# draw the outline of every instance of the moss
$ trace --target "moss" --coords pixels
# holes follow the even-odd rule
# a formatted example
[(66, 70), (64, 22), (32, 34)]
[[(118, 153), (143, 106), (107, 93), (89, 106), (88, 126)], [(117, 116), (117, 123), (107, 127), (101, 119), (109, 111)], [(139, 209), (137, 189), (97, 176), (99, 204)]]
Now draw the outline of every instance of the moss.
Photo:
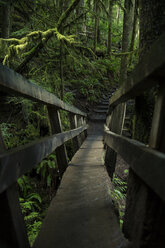
[(38, 39), (41, 38), (42, 34), (42, 31), (38, 30), (39, 31), (34, 31), (28, 34), (27, 37), (34, 39)]
[(60, 33), (56, 30), (56, 33), (55, 31), (58, 40), (63, 40), (71, 44), (76, 43), (78, 42), (75, 42), (75, 38), (74, 40), (75, 36), (73, 35), (65, 36)]
[(22, 55), (24, 56), (28, 56), (32, 54), (35, 50), (37, 46), (36, 44), (36, 46), (32, 48), (32, 49), (27, 52)]

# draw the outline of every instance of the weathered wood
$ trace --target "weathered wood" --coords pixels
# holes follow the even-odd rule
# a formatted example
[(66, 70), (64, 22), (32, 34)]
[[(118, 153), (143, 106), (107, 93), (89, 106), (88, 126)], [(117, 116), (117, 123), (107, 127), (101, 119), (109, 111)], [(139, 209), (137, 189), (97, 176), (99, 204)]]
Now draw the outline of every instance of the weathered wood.
[(155, 102), (154, 116), (153, 114), (152, 126), (150, 134), (149, 146), (155, 149), (165, 153), (165, 131), (164, 127), (165, 123), (165, 90), (164, 83), (160, 85), (160, 88), (156, 103)]
[(133, 72), (133, 73), (128, 79), (122, 87), (111, 97), (110, 101), (109, 114), (113, 109), (114, 107), (120, 103), (132, 98), (133, 98), (141, 93), (145, 90), (152, 87), (153, 86), (158, 83), (154, 80), (160, 78), (164, 77), (165, 59), (165, 34), (164, 34), (154, 43), (149, 52), (137, 66)]
[[(123, 104), (118, 105), (114, 110), (111, 116), (108, 116), (107, 121), (109, 129), (113, 132), (118, 133), (116, 134), (121, 134), (123, 125), (124, 122), (123, 122), (125, 115), (126, 108), (126, 104), (125, 103), (121, 103)], [(112, 148), (108, 147), (106, 148), (105, 159), (105, 165), (107, 169), (108, 173), (111, 178), (113, 178), (113, 175), (115, 171), (116, 162), (117, 154)]]
[(86, 129), (87, 129), (87, 125), (79, 128), (72, 130), (59, 134), (44, 138), (26, 145), (13, 149), (0, 155), (0, 193), (4, 191), (21, 176), (25, 173), (27, 172), (39, 163), (47, 156), (54, 151), (57, 147), (61, 146), (65, 142), (73, 138), (78, 135)]
[[(145, 213), (146, 215), (146, 205), (147, 191), (149, 187), (138, 177), (134, 171), (130, 168), (129, 170), (129, 174), (127, 182), (128, 184), (126, 202), (126, 207), (124, 216), (123, 231), (125, 236), (132, 244), (131, 248), (140, 248), (140, 242), (139, 242), (141, 238), (143, 228)], [(152, 200), (151, 199), (150, 204), (152, 204)]]
[[(82, 145), (83, 141), (83, 136), (82, 132), (79, 136), (78, 134), (78, 139), (79, 147)], [(81, 116), (76, 116), (77, 120), (77, 127), (83, 126), (82, 125), (82, 123)]]
[[(69, 113), (70, 124), (70, 128), (73, 129), (77, 128), (77, 119), (76, 115), (75, 115), (71, 113)], [(79, 142), (78, 136), (77, 136), (72, 139), (73, 143), (74, 154), (75, 152), (76, 154), (76, 152), (79, 148), (80, 147)]]
[[(81, 116), (77, 117), (79, 118), (79, 125), (82, 126), (84, 125), (84, 118)], [(85, 134), (83, 131), (81, 134), (81, 143), (83, 143), (86, 137), (85, 138)]]
[[(136, 248), (144, 247), (155, 248), (159, 247), (162, 248), (164, 247), (164, 234), (165, 230), (164, 226), (165, 218), (165, 202), (163, 202), (157, 194), (146, 185), (143, 182), (135, 173), (135, 172), (130, 169), (128, 181), (128, 186), (126, 206), (124, 221), (123, 229), (124, 233), (129, 240), (132, 240), (132, 246)], [(164, 142), (165, 138), (164, 128), (165, 120), (165, 110), (164, 112), (165, 104), (165, 86), (161, 85), (155, 106), (150, 137), (149, 146), (162, 152), (165, 152), (165, 146)], [(159, 178), (157, 179), (156, 178), (152, 180), (156, 180), (159, 182)], [(159, 170), (159, 168), (156, 169)]]
[(6, 191), (0, 194), (1, 214), (0, 212), (1, 223), (2, 223), (0, 235), (0, 247), (25, 248), (30, 248), (29, 242), (28, 241), (26, 229), (22, 213), (20, 206), (19, 201), (18, 189), (16, 183), (10, 186)]
[[(82, 117), (83, 119), (83, 125), (87, 125), (86, 118), (87, 117)], [(85, 139), (87, 137), (88, 133), (87, 134), (87, 130), (88, 129), (84, 130)]]
[(164, 179), (165, 169), (164, 163), (165, 165), (165, 154), (159, 152), (150, 148), (146, 147), (144, 144), (134, 140), (132, 140), (122, 136), (106, 130), (105, 133), (105, 143), (113, 149), (123, 157), (123, 158), (130, 166), (135, 173), (164, 201), (165, 201), (165, 183)]
[(34, 248), (45, 248), (45, 243), (47, 248), (96, 248), (115, 248), (119, 247), (124, 248), (126, 243), (121, 232), (117, 218), (114, 212), (113, 206), (110, 195), (110, 187), (111, 183), (103, 164), (102, 155), (103, 157), (103, 148), (102, 137), (100, 137), (100, 131), (98, 135), (95, 128), (95, 134), (89, 135), (79, 150), (72, 159), (63, 177), (59, 188), (55, 197), (52, 201), (47, 213), (47, 215), (44, 221), (40, 232), (34, 244)]
[[(1, 222), (0, 243), (0, 247), (4, 247), (23, 248), (30, 248), (29, 244), (25, 225), (22, 213), (19, 202), (19, 197), (18, 193), (17, 184), (13, 183), (7, 190), (0, 194), (0, 204), (1, 208), (0, 215)], [(0, 132), (0, 152), (1, 154), (5, 150), (5, 146)]]
[(40, 102), (47, 105), (52, 105), (58, 109), (62, 109), (72, 113), (84, 116), (88, 116), (87, 115), (75, 107), (65, 103), (58, 98), (53, 94), (45, 90), (26, 79), (21, 75), (17, 73), (5, 66), (1, 65), (0, 66), (0, 89), (3, 91), (17, 95), (23, 96), (29, 99)]
[[(61, 178), (66, 169), (68, 165), (67, 154), (67, 153), (66, 149), (65, 144), (63, 144), (57, 148), (55, 152), (56, 154), (57, 161), (58, 167), (60, 174), (60, 176)], [(51, 126), (52, 134), (62, 133), (62, 127), (61, 122), (60, 115), (59, 111), (58, 111), (51, 107), (48, 107), (48, 112)]]

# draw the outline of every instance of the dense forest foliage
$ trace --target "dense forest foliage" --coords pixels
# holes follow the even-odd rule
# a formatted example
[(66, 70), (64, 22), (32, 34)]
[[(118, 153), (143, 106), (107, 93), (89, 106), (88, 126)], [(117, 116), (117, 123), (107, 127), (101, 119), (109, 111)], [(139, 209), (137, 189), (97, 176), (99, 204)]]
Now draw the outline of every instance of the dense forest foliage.
[[(0, 0), (0, 62), (21, 74), (36, 84), (55, 94), (61, 99), (80, 108), (88, 113), (102, 96), (117, 88), (125, 82), (129, 74), (147, 51), (155, 39), (162, 33), (164, 26), (163, 11), (165, 7), (163, 1), (158, 1), (122, 0), (30, 0), (17, 0), (13, 1), (7, 0)], [(34, 140), (40, 136), (49, 135), (51, 131), (46, 107), (19, 97), (8, 96), (0, 92), (0, 103), (3, 107), (4, 118), (0, 120), (0, 130), (7, 150)], [(48, 205), (54, 194), (54, 188), (57, 189), (61, 178), (60, 178), (55, 154), (50, 154), (35, 170), (19, 179), (18, 183), (20, 187), (20, 200), (27, 226), (30, 243), (32, 244), (39, 230)], [(135, 112), (132, 122), (132, 134), (134, 138), (148, 142), (148, 124), (151, 118), (153, 106), (153, 99), (156, 93), (156, 89), (150, 93), (136, 99)], [(63, 130), (69, 130), (67, 114), (62, 112), (62, 120)], [(70, 141), (67, 145), (69, 149), (68, 160), (72, 157), (73, 153)], [(146, 106), (142, 112), (141, 105)], [(125, 187), (125, 183), (120, 186)]]

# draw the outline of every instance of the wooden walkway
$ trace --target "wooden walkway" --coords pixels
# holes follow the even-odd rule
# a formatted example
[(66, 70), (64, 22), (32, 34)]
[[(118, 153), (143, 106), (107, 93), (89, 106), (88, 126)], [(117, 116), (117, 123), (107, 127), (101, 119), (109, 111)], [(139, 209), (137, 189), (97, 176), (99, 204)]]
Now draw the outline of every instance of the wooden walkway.
[[(49, 120), (51, 128), (51, 135), (7, 151), (3, 143), (3, 138), (0, 132), (0, 186), (1, 222), (3, 226), (0, 233), (0, 247), (25, 248), (30, 248), (24, 221), (19, 202), (19, 196), (16, 182), (20, 177), (34, 168), (51, 153), (56, 153), (57, 163), (60, 176), (64, 175), (58, 191), (50, 206), (47, 216), (33, 247), (38, 248), (126, 248), (164, 248), (165, 218), (165, 135), (164, 127), (165, 123), (165, 87), (164, 83), (165, 59), (165, 33), (153, 45), (150, 50), (140, 62), (124, 84), (113, 95), (108, 102), (105, 98), (101, 106), (98, 106), (88, 117), (91, 121), (87, 140), (82, 144), (87, 131), (87, 114), (73, 106), (63, 102), (51, 93), (32, 83), (19, 74), (0, 64), (0, 94), (4, 92), (10, 95), (20, 96), (47, 107)], [(147, 146), (135, 140), (122, 136), (122, 130), (128, 129), (128, 119), (125, 123), (126, 105), (128, 101), (150, 90), (153, 86), (158, 88), (150, 135), (150, 139)], [(110, 181), (103, 164), (103, 124), (106, 118), (106, 123), (104, 135), (104, 141), (106, 146), (105, 165), (111, 178), (115, 169), (116, 158), (118, 154), (130, 165), (129, 172), (127, 198), (123, 229), (125, 237), (132, 242), (125, 245), (125, 241), (121, 233), (117, 219), (114, 213), (113, 206), (110, 196)], [(71, 140), (76, 153), (68, 167), (65, 142)], [(60, 116), (60, 111), (67, 111), (70, 130), (63, 133)], [(108, 112), (105, 113), (109, 102)]]
[(61, 248), (114, 248), (124, 247), (125, 242), (119, 228), (119, 224), (116, 216), (114, 212), (112, 201), (110, 197), (110, 185), (111, 185), (109, 177), (103, 164), (103, 135), (102, 137), (103, 124), (92, 123), (89, 131), (89, 135), (73, 158), (69, 166), (63, 176), (63, 179), (55, 197), (50, 205), (48, 213), (38, 237), (34, 245), (35, 248), (52, 248), (56, 247)]

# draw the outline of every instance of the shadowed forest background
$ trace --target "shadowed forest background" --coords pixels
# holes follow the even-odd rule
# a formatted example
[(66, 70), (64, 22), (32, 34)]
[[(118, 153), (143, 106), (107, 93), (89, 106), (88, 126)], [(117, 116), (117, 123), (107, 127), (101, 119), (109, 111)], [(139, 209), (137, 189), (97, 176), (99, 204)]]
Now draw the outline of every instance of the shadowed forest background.
[[(85, 112), (89, 114), (103, 96), (112, 95), (127, 79), (132, 70), (148, 51), (153, 43), (165, 30), (165, 4), (164, 0), (67, 0), (17, 0), (13, 1), (0, 0), (0, 62), (24, 76), (32, 82), (44, 88), (66, 102), (76, 106)], [(0, 92), (1, 115), (0, 122), (1, 142), (5, 143), (5, 148), (9, 149), (26, 144), (37, 139), (51, 134), (51, 130), (46, 107), (20, 97), (14, 97)], [(61, 179), (56, 161), (56, 155), (53, 153), (39, 164), (38, 167), (18, 180), (20, 200), (31, 246), (39, 231), (49, 203), (58, 187)], [(128, 107), (131, 114), (128, 131), (131, 137), (148, 145), (154, 104), (158, 90), (156, 87), (136, 98)], [(119, 213), (121, 226), (122, 225), (125, 205), (125, 197), (127, 189), (127, 180), (128, 170), (125, 166), (121, 177), (113, 177), (114, 189), (112, 195), (116, 209)], [(67, 113), (63, 111), (61, 115), (63, 131), (70, 130)], [(73, 157), (72, 143), (67, 141), (68, 161)]]

